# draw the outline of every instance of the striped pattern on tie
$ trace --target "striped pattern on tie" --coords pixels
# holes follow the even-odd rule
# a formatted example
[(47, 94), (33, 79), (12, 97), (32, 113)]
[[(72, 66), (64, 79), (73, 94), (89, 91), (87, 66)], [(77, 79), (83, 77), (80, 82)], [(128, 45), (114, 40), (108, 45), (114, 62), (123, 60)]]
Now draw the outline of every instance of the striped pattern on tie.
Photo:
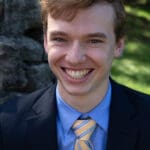
[(74, 123), (73, 127), (72, 127), (77, 139), (76, 138), (75, 146), (74, 150), (93, 150), (93, 146), (90, 140), (90, 138), (92, 134), (96, 127), (96, 124), (94, 120), (90, 119), (88, 120), (78, 120)]

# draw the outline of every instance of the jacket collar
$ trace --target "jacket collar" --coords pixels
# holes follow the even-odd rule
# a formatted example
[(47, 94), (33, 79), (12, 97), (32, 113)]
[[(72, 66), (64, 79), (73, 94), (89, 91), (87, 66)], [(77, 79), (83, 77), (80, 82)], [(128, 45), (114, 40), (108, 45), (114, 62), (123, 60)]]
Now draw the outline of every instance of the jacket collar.
[(124, 87), (115, 83), (114, 81), (111, 81), (112, 87), (112, 99), (110, 109), (110, 115), (109, 126), (107, 144), (107, 150), (134, 150), (135, 148), (137, 133), (138, 130), (137, 123), (138, 120), (136, 114), (136, 110), (132, 104), (131, 103), (129, 96), (125, 91)]
[(57, 150), (57, 128), (56, 119), (57, 113), (55, 91), (55, 86), (53, 86), (47, 89), (33, 106), (32, 112), (30, 112), (30, 113), (26, 119), (28, 123), (27, 134), (27, 143), (29, 150), (32, 146), (32, 149), (40, 150), (42, 149), (46, 150), (50, 149), (54, 149)]
[[(138, 119), (136, 115), (136, 110), (131, 103), (127, 93), (125, 93), (125, 91), (122, 86), (121, 86), (117, 84), (113, 81), (111, 79), (112, 89), (112, 99), (110, 109), (110, 116), (108, 133), (107, 144), (107, 150), (133, 150), (135, 149), (137, 133), (138, 129), (137, 124)], [(33, 106), (33, 110), (27, 118), (29, 126), (28, 125), (28, 130), (27, 134), (29, 146), (30, 147), (37, 150), (44, 149), (44, 150), (53, 149), (57, 150), (57, 127), (56, 123), (57, 107), (56, 108), (55, 86), (52, 86), (54, 87), (48, 89), (38, 100)]]

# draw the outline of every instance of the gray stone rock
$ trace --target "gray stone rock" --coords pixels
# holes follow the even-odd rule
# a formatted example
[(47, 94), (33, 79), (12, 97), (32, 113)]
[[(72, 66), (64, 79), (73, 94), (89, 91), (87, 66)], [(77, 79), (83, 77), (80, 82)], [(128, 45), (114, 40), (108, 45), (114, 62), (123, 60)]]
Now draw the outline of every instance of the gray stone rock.
[(34, 65), (28, 66), (27, 72), (28, 80), (28, 87), (27, 89), (29, 90), (38, 89), (47, 85), (54, 79), (54, 75), (53, 77), (52, 73), (49, 68), (48, 64), (42, 64), (38, 65)]
[(45, 53), (43, 48), (41, 44), (34, 40), (26, 37), (18, 37), (20, 38), (16, 38), (16, 45), (17, 49), (21, 50), (20, 51), (20, 55), (23, 61), (30, 62), (42, 62), (43, 57), (44, 53)]
[(0, 0), (0, 27), (1, 29), (3, 19), (4, 7), (4, 6), (3, 3), (4, 5), (3, 0)]
[(43, 37), (41, 20), (40, 15), (39, 0), (0, 0), (0, 104), (8, 100), (6, 99), (13, 95), (21, 95), (35, 90), (47, 85), (51, 81), (55, 79), (47, 64), (47, 56), (44, 51), (43, 46)]
[(5, 0), (5, 4), (3, 10), (4, 8), (4, 15), (3, 24), (1, 32), (2, 32), (5, 34), (22, 34), (27, 30), (30, 28), (35, 28), (33, 27), (41, 26), (40, 12), (39, 5), (37, 0)]
[(1, 41), (0, 44), (0, 78), (0, 85), (1, 89), (9, 91), (10, 90), (20, 90), (24, 88), (27, 82), (27, 80), (25, 76), (24, 66), (21, 59), (20, 60), (20, 55), (19, 50), (14, 47), (14, 43), (9, 40), (7, 42)]
[[(41, 44), (34, 40), (27, 37), (22, 36), (12, 37), (0, 36), (0, 43), (1, 49), (0, 53), (4, 53), (4, 52), (6, 53), (7, 51), (8, 55), (10, 55), (9, 52), (9, 48), (6, 49), (8, 50), (2, 50), (2, 46), (4, 49), (4, 46), (10, 47), (14, 49), (18, 54), (21, 60), (27, 62), (41, 62), (43, 58), (44, 53), (45, 53), (43, 48)], [(3, 59), (2, 57), (1, 59)]]

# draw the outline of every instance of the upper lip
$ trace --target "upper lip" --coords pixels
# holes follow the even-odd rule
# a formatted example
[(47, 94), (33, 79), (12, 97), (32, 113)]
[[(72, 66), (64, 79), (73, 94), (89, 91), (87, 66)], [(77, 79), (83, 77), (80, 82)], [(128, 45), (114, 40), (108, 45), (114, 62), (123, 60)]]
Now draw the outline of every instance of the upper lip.
[(74, 67), (60, 67), (64, 70), (66, 69), (71, 70), (77, 71), (88, 70), (95, 70), (92, 68), (87, 67), (89, 68), (85, 67), (86, 68), (82, 67), (84, 68), (78, 67), (80, 68)]

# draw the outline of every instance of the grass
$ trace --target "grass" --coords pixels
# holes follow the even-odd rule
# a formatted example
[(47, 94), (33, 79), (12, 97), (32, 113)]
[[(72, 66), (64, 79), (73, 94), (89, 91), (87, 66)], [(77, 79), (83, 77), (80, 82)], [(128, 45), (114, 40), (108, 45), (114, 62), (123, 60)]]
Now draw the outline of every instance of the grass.
[(127, 34), (126, 45), (124, 54), (122, 58), (114, 61), (112, 71), (112, 77), (118, 82), (142, 92), (148, 94), (150, 94), (150, 9), (142, 6), (130, 7), (132, 6), (126, 6), (126, 10), (128, 14), (127, 18)]

